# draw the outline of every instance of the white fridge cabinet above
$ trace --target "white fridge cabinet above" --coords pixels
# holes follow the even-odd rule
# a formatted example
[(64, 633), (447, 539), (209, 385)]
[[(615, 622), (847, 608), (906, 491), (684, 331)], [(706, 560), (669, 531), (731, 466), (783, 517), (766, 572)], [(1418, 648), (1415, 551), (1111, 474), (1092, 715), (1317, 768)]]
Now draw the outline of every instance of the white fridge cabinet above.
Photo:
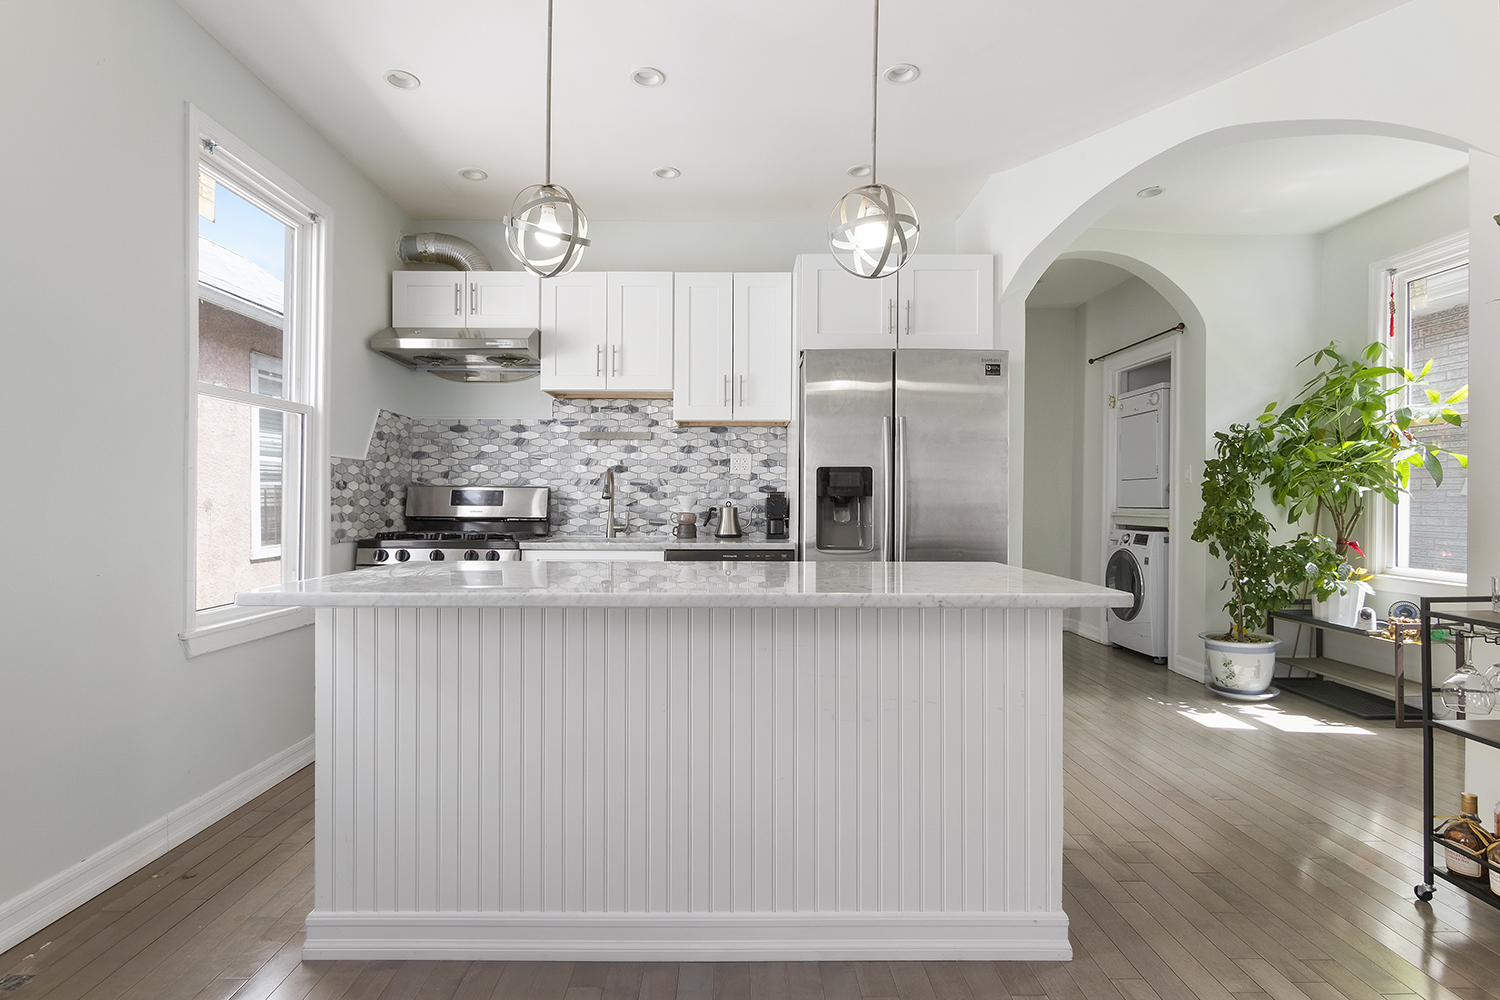
[(783, 273), (678, 273), (675, 286), (674, 419), (679, 423), (706, 423), (776, 424), (791, 421), (792, 403), (791, 274)]
[(541, 281), (542, 390), (561, 396), (671, 397), (673, 389), (673, 274), (669, 272), (576, 272)]
[(994, 263), (991, 255), (915, 255), (898, 274), (882, 279), (860, 279), (845, 272), (829, 254), (798, 256), (795, 311), (797, 346), (802, 349), (993, 349)]
[(537, 329), (540, 317), (540, 281), (534, 274), (521, 271), (401, 271), (392, 272), (392, 326), (399, 329)]

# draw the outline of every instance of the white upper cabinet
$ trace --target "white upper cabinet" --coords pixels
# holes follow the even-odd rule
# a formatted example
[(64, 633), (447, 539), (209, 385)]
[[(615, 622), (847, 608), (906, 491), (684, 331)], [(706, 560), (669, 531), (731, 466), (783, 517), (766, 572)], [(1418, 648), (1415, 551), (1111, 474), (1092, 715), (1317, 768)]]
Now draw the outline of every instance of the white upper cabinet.
[(704, 421), (732, 419), (731, 393), (734, 370), (734, 276), (730, 273), (677, 273), (675, 285), (675, 331), (673, 412), (676, 421)]
[(467, 325), (472, 328), (538, 329), (540, 322), (540, 279), (528, 271), (477, 271), (468, 273), (468, 295)]
[(576, 272), (541, 281), (542, 390), (561, 395), (656, 397), (671, 395), (673, 371), (673, 274), (669, 272)]
[(798, 258), (796, 298), (797, 345), (802, 349), (899, 348), (993, 349), (993, 258), (988, 255), (916, 255), (895, 275), (881, 279), (862, 279), (844, 272), (831, 255), (804, 255)]
[(734, 358), (735, 370), (732, 388), (733, 419), (742, 422), (783, 422), (792, 420), (793, 366), (791, 274), (787, 273), (735, 273), (734, 278)]
[(539, 279), (526, 271), (394, 271), (392, 281), (392, 326), (399, 328), (460, 329), (522, 328), (535, 329), (539, 323)]
[(673, 390), (673, 347), (674, 275), (670, 272), (608, 272), (607, 349), (607, 385), (610, 390), (628, 394), (669, 396)]
[(472, 272), (440, 271), (394, 271), (392, 279), (392, 326), (398, 328), (422, 328), (461, 329), (466, 326), (466, 293), (467, 279)]
[(606, 389), (606, 272), (574, 272), (541, 281), (541, 388), (548, 392), (599, 392)]
[(903, 348), (994, 349), (993, 316), (994, 293), (993, 259), (990, 255), (917, 255), (897, 274), (899, 286), (898, 346)]
[(683, 273), (676, 275), (674, 419), (679, 422), (783, 423), (791, 419), (792, 398), (791, 275), (786, 273)]
[(874, 280), (855, 277), (839, 266), (831, 254), (801, 255), (797, 262), (796, 317), (798, 346), (807, 349), (891, 348), (896, 347), (897, 276)]

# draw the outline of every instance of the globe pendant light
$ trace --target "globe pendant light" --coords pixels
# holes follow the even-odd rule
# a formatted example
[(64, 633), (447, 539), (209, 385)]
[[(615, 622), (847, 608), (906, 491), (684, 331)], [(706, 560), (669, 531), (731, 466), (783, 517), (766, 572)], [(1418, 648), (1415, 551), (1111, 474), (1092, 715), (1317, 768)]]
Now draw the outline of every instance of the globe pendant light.
[(850, 190), (833, 209), (829, 232), (829, 244), (835, 259), (843, 269), (858, 277), (876, 279), (892, 275), (905, 265), (915, 251), (919, 236), (919, 223), (913, 206), (899, 191), (878, 182), (877, 163), (879, 59), (878, 52), (879, 24), (879, 0), (874, 0), (874, 50), (872, 72), (872, 111), (870, 183)]
[(548, 0), (546, 103), (546, 151), (544, 183), (525, 188), (516, 198), (509, 215), (504, 220), (508, 248), (514, 257), (527, 269), (545, 278), (558, 276), (575, 269), (588, 245), (586, 217), (568, 189), (551, 183), (551, 133), (553, 44), (553, 0)]

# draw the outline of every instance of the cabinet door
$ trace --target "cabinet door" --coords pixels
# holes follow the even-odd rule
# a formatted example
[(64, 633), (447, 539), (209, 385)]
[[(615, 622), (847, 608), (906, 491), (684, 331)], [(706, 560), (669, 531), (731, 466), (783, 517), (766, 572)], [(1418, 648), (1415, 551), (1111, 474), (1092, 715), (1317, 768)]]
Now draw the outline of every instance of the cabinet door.
[(541, 389), (556, 393), (587, 392), (598, 394), (606, 388), (606, 274), (602, 272), (576, 272), (541, 281)]
[(465, 327), (466, 280), (472, 272), (449, 271), (394, 271), (392, 279), (392, 326), (401, 329), (415, 328), (460, 329)]
[(797, 346), (803, 349), (895, 348), (895, 325), (898, 291), (896, 275), (881, 279), (859, 278), (843, 270), (830, 254), (799, 256), (798, 261), (796, 320)]
[(898, 346), (904, 348), (968, 349), (988, 350), (994, 348), (993, 309), (993, 258), (988, 255), (915, 255), (898, 274), (900, 301)]
[(486, 272), (471, 272), (467, 275), (468, 287), (467, 326), (472, 329), (535, 329), (539, 327), (540, 313), (540, 278), (526, 271), (490, 271)]
[(737, 337), (738, 276), (727, 273), (676, 273), (674, 283), (674, 356), (673, 401), (674, 419), (678, 421), (726, 421), (734, 418), (731, 398)]
[(792, 374), (793, 370), (791, 280), (790, 273), (737, 273), (733, 276), (734, 292), (734, 345), (733, 416), (734, 420), (773, 423), (790, 421), (792, 413)]
[(609, 391), (629, 394), (670, 396), (673, 388), (673, 272), (608, 272), (607, 339), (605, 365)]

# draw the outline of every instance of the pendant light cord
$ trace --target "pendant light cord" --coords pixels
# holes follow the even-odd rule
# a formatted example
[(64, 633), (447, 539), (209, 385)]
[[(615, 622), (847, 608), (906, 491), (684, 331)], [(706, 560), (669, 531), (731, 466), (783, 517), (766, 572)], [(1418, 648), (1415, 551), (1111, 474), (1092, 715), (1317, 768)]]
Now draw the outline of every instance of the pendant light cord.
[(872, 127), (871, 131), (872, 141), (871, 172), (871, 186), (878, 184), (877, 160), (878, 148), (878, 97), (879, 63), (878, 51), (879, 43), (879, 0), (874, 0), (874, 19), (872, 63)]
[(552, 117), (553, 40), (553, 0), (548, 0), (547, 39), (546, 96), (546, 124), (544, 185), (550, 186)]

